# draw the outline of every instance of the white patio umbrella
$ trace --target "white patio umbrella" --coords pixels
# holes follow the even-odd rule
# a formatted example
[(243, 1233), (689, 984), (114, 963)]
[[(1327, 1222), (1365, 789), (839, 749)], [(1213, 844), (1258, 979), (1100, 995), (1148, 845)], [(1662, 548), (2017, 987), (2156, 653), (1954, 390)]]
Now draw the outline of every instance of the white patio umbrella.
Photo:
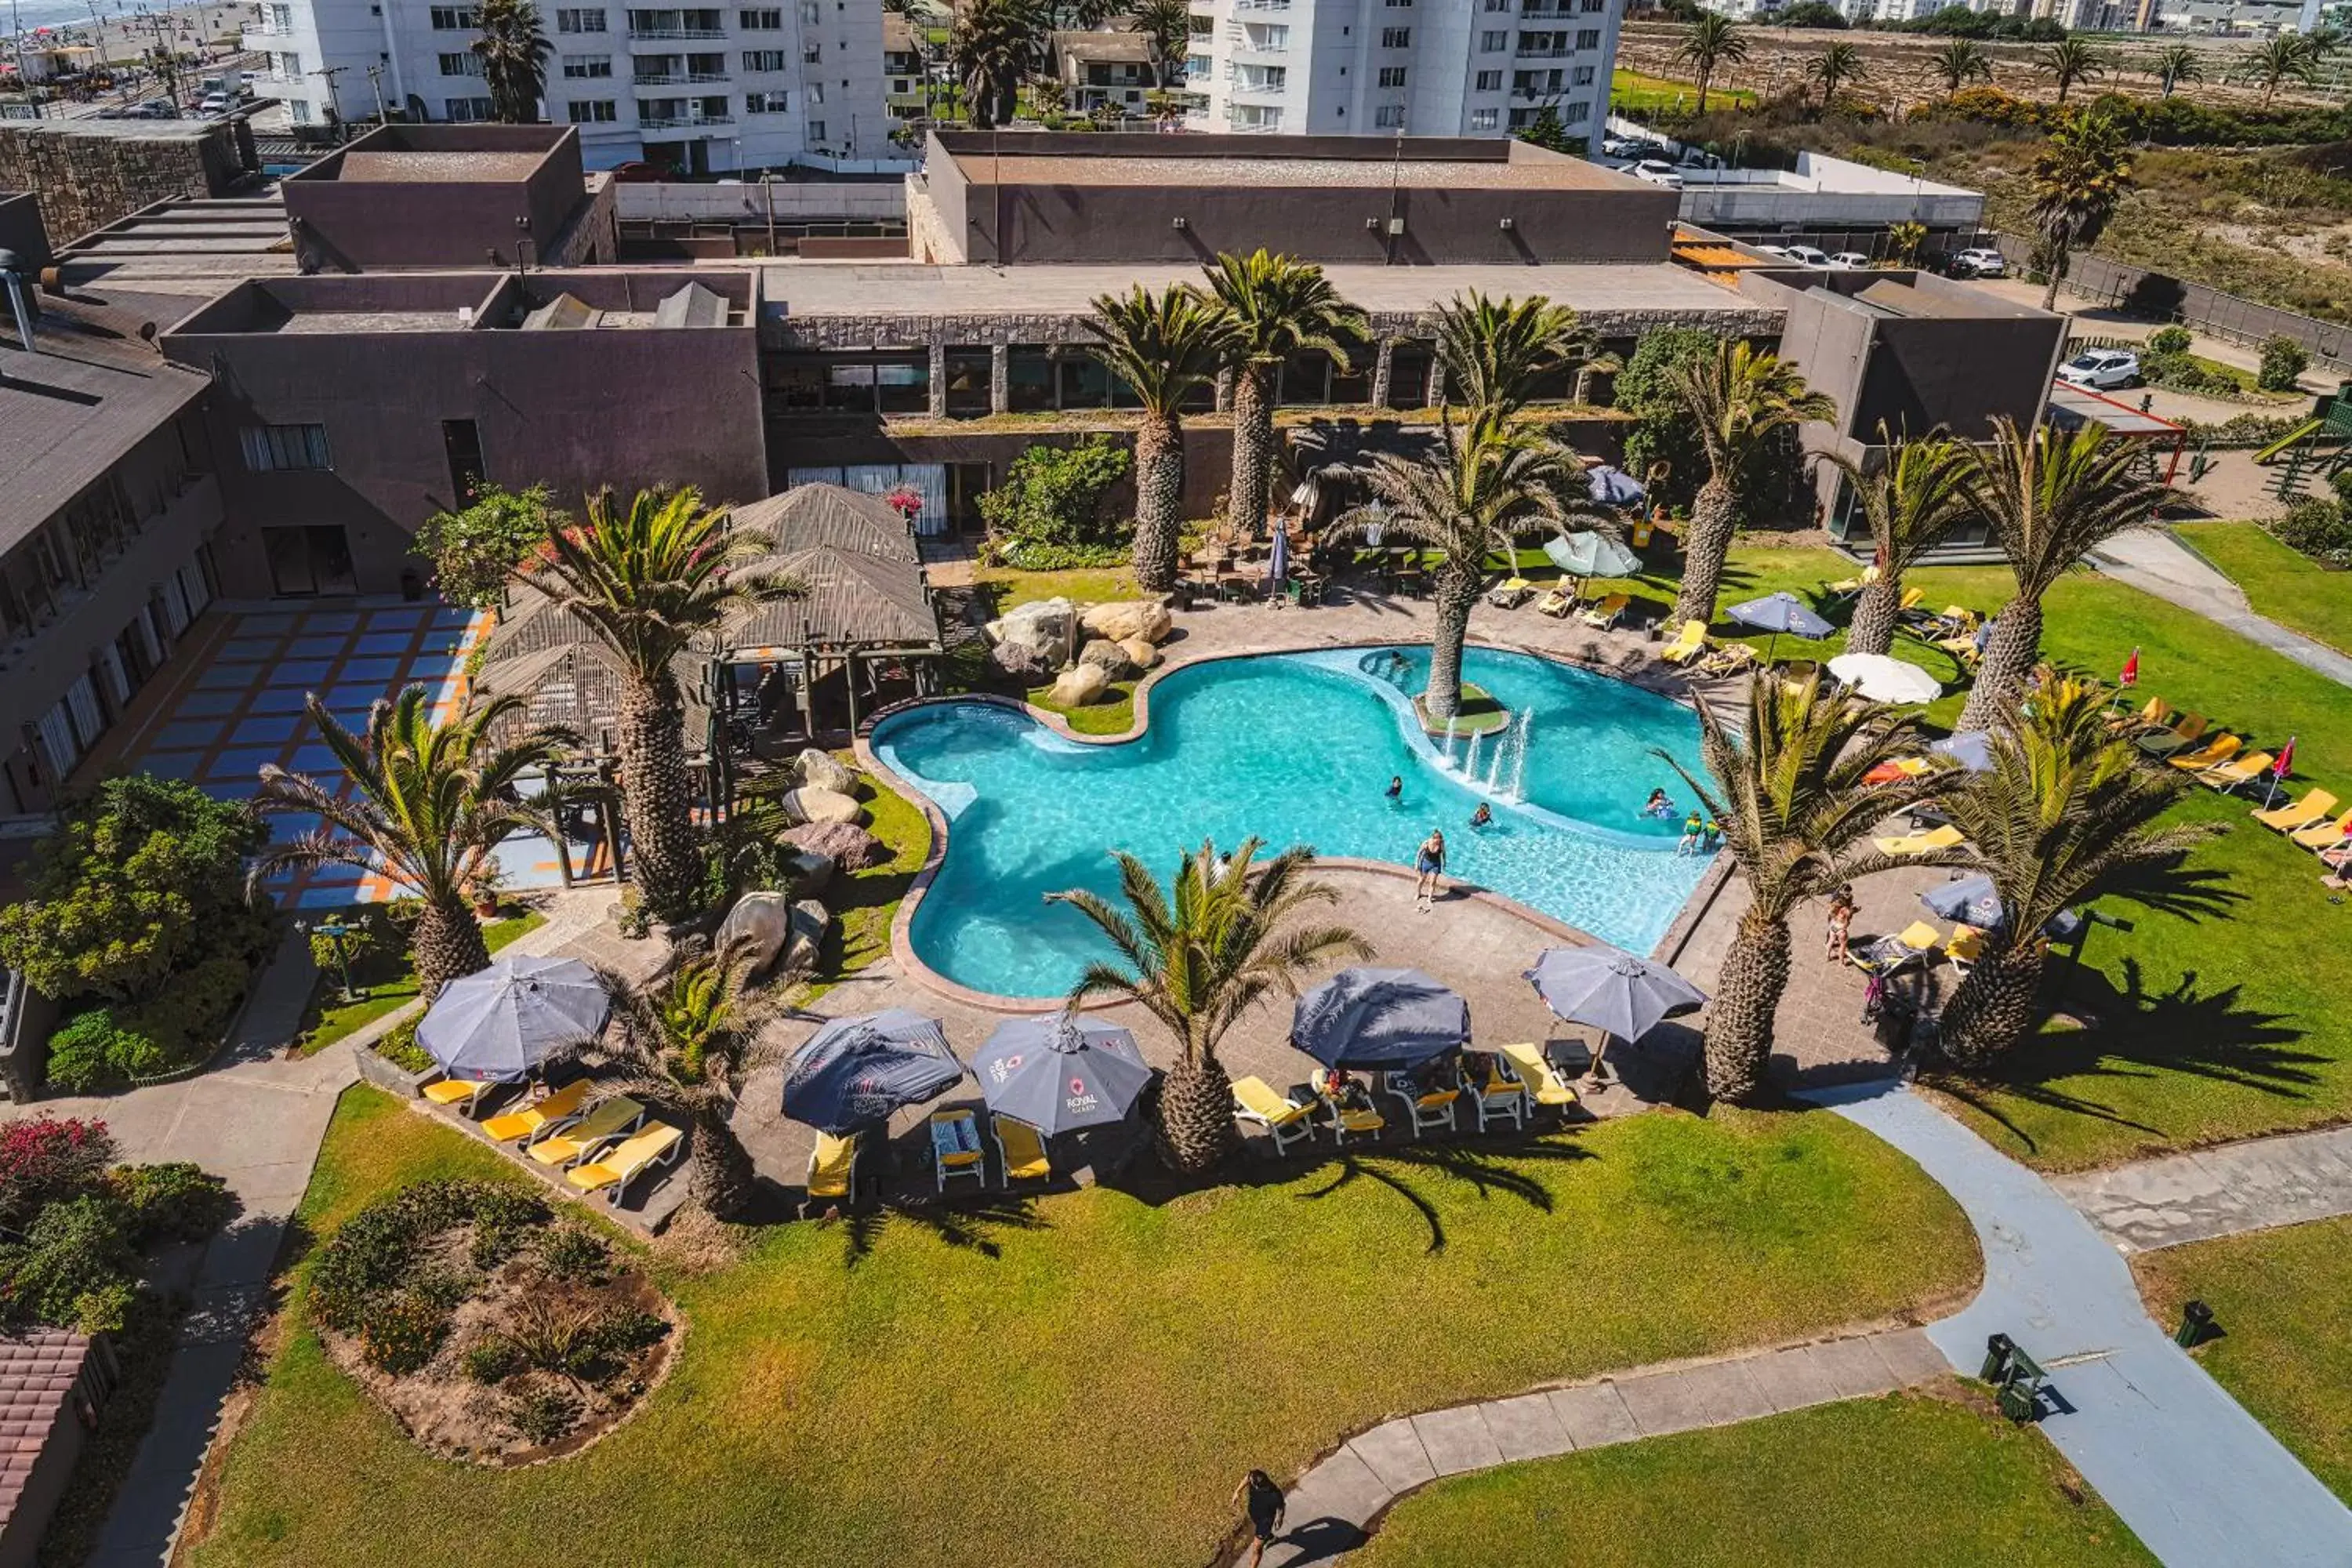
[(1843, 654), (1829, 662), (1832, 675), (1846, 687), (1873, 700), (1898, 704), (1922, 704), (1932, 700), (1941, 693), (1941, 685), (1922, 668), (1885, 655)]
[(540, 1067), (551, 1053), (589, 1041), (604, 1027), (612, 1000), (592, 968), (577, 959), (529, 955), (500, 961), (488, 969), (447, 984), (416, 1028), (417, 1043), (454, 1079), (513, 1082)]

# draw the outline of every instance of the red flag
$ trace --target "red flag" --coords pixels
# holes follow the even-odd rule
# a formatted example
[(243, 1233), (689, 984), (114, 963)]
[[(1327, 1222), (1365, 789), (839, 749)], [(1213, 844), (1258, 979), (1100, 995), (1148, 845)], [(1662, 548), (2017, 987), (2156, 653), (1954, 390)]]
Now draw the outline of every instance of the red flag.
[(2292, 764), (2295, 745), (2296, 736), (2291, 735), (2289, 741), (2278, 754), (2272, 769), (2274, 778), (2283, 781), (2288, 777)]
[(2136, 646), (2123, 667), (2119, 676), (2119, 685), (2126, 689), (2136, 687), (2138, 677), (2140, 652)]

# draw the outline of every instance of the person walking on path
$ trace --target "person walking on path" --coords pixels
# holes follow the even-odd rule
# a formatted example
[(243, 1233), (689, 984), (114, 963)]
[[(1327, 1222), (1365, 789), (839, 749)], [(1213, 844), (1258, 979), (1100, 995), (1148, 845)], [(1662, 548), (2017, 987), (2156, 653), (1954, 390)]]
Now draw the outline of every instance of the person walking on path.
[(1416, 897), (1416, 907), (1422, 912), (1429, 912), (1438, 893), (1445, 859), (1445, 845), (1442, 829), (1433, 829), (1419, 847), (1416, 858), (1416, 871), (1419, 878)]
[(1833, 965), (1846, 962), (1850, 929), (1856, 912), (1856, 905), (1851, 884), (1840, 886), (1832, 899), (1828, 911), (1825, 957)]
[(1256, 1568), (1267, 1545), (1275, 1540), (1282, 1523), (1286, 1500), (1281, 1488), (1262, 1469), (1252, 1469), (1236, 1488), (1232, 1501), (1244, 1501), (1254, 1539), (1249, 1568)]

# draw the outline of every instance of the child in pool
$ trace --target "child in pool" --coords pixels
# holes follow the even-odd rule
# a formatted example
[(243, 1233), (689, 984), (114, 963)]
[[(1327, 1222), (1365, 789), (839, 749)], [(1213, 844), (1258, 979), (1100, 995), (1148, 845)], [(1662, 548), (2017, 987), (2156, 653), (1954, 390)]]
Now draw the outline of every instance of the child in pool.
[(1689, 856), (1698, 853), (1704, 829), (1704, 820), (1700, 813), (1695, 810), (1685, 818), (1677, 849), (1677, 855)]
[(1721, 823), (1711, 816), (1706, 819), (1703, 829), (1704, 838), (1701, 847), (1701, 853), (1712, 855), (1720, 849), (1724, 829)]
[(1385, 792), (1385, 798), (1393, 802), (1401, 800), (1402, 786), (1402, 775), (1392, 775)]
[(1492, 823), (1491, 806), (1481, 801), (1469, 820), (1469, 825), (1474, 828), (1482, 828)]
[(1663, 820), (1671, 818), (1672, 805), (1665, 790), (1661, 787), (1653, 790), (1643, 809), (1643, 815)]

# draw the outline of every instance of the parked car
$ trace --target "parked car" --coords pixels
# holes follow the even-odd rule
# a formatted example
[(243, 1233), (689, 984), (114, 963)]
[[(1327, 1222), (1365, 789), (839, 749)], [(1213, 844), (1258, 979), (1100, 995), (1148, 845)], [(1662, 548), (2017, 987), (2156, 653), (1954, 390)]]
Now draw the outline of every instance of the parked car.
[(1830, 265), (1830, 258), (1818, 248), (1802, 245), (1765, 245), (1757, 247), (1762, 251), (1797, 265), (1813, 268), (1825, 268)]
[(1604, 156), (1613, 158), (1632, 158), (1634, 154), (1634, 151), (1641, 143), (1633, 139), (1619, 135), (1612, 134), (1604, 137), (1601, 142), (1601, 152)]
[(1829, 255), (1826, 265), (1832, 269), (1852, 270), (1867, 269), (1873, 266), (1872, 258), (1862, 253), (1848, 251)]
[(1678, 191), (1683, 189), (1684, 184), (1681, 174), (1670, 164), (1657, 159), (1643, 159), (1626, 171), (1636, 178), (1667, 189)]
[(1970, 247), (1955, 253), (1950, 257), (1949, 270), (1952, 276), (1958, 278), (2002, 278), (2006, 276), (2006, 259), (1999, 249), (1991, 247)]
[(2098, 390), (2124, 389), (2138, 384), (2141, 374), (2139, 358), (2135, 351), (2113, 349), (2084, 350), (2060, 368), (2059, 378), (2073, 384)]
[(206, 116), (214, 116), (226, 113), (233, 106), (234, 100), (227, 92), (216, 90), (205, 95), (197, 105), (197, 111)]

